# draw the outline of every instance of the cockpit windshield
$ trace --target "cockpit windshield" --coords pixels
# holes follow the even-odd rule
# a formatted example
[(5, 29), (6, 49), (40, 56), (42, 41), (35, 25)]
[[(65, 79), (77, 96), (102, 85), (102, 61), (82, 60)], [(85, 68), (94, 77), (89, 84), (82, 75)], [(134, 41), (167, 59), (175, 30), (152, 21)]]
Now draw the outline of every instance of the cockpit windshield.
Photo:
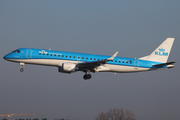
[(14, 53), (20, 53), (20, 50), (13, 50), (15, 51), (11, 51)]

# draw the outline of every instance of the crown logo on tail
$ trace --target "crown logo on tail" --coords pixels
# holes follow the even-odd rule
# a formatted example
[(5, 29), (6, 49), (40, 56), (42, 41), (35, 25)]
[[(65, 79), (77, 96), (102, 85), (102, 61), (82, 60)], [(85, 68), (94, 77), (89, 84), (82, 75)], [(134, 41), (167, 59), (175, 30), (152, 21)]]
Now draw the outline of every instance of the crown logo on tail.
[(162, 52), (166, 50), (162, 48), (159, 48), (159, 52), (160, 51)]

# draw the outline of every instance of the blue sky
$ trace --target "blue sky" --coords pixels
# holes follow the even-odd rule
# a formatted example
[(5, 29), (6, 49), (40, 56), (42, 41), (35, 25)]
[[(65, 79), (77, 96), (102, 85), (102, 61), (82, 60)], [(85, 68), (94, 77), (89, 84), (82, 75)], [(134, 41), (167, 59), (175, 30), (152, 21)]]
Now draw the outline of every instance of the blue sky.
[[(79, 0), (74, 1), (72, 0), (60, 1), (56, 0), (52, 1), (42, 0), (36, 1), (8, 0), (10, 1), (2, 0), (0, 3), (0, 54), (1, 58), (0, 63), (0, 114), (15, 113), (35, 113), (37, 118), (41, 118), (45, 117), (49, 119), (66, 118), (80, 120), (93, 120), (101, 111), (105, 112), (112, 108), (119, 108), (132, 110), (138, 120), (157, 120), (161, 119), (166, 120), (172, 119), (179, 120), (180, 98), (179, 64), (180, 56), (179, 58), (180, 20), (180, 6), (179, 8), (180, 1), (176, 0), (154, 0), (150, 1), (136, 0), (128, 0), (124, 1), (116, 0), (112, 1), (104, 0), (93, 0), (89, 1)], [(59, 73), (57, 68), (42, 66), (26, 65), (24, 73), (20, 73), (21, 66), (16, 63), (11, 63), (2, 59), (4, 55), (18, 48), (24, 47), (48, 49), (86, 53), (94, 54), (111, 55), (118, 51), (118, 56), (125, 57), (132, 57), (132, 58), (145, 56), (149, 54), (168, 37), (174, 37), (175, 41), (168, 61), (178, 61), (173, 69), (148, 72), (119, 74), (107, 73), (92, 73), (93, 77), (88, 81), (84, 81), (82, 77), (84, 73), (80, 72), (70, 74), (72, 75)]]

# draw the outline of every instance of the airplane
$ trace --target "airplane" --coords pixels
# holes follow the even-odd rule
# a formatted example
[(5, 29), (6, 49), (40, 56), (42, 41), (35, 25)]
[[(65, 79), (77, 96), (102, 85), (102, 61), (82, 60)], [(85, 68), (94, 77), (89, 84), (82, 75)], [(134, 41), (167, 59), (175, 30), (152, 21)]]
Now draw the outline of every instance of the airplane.
[(43, 49), (25, 48), (20, 48), (15, 50), (8, 54), (3, 57), (6, 60), (13, 62), (19, 63), (23, 67), (19, 70), (22, 72), (24, 71), (24, 65), (27, 64), (43, 65), (48, 66), (52, 66), (57, 67), (59, 72), (64, 73), (73, 73), (77, 71), (81, 71), (86, 73), (83, 77), (85, 81), (86, 80), (91, 79), (91, 76), (90, 72), (108, 72), (121, 73), (140, 72), (165, 69), (172, 68), (173, 68), (175, 62), (167, 62), (173, 43), (175, 38), (168, 38), (158, 47), (149, 55), (144, 57), (138, 58), (134, 58), (116, 57), (118, 53), (118, 52), (111, 56), (99, 55), (80, 53), (71, 52), (59, 51)]

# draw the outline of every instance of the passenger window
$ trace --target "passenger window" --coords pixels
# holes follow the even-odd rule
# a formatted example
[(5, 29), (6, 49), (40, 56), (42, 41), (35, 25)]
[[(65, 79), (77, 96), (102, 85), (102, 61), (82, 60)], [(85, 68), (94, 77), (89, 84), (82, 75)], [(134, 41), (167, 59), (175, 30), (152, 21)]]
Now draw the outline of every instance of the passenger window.
[(124, 64), (124, 61), (123, 62)]
[(80, 59), (80, 57), (77, 58)]
[(48, 57), (48, 54), (47, 55)]
[(116, 60), (115, 62), (117, 62)]
[(60, 57), (60, 55), (57, 56)]
[(70, 58), (72, 57), (70, 56), (69, 56)]
[(94, 60), (96, 60), (95, 57)]
[(68, 57), (67, 55), (66, 57)]
[(92, 58), (89, 59), (92, 60)]
[(84, 59), (84, 57), (81, 58)]
[(121, 62), (120, 60), (119, 63)]
[(41, 53), (38, 54), (41, 55)]
[(64, 55), (61, 56), (64, 57)]
[(72, 57), (75, 58), (75, 57), (76, 56)]
[(87, 57), (86, 59), (88, 59)]
[(44, 52), (43, 55), (45, 55)]
[(52, 54), (51, 55), (52, 57)]

